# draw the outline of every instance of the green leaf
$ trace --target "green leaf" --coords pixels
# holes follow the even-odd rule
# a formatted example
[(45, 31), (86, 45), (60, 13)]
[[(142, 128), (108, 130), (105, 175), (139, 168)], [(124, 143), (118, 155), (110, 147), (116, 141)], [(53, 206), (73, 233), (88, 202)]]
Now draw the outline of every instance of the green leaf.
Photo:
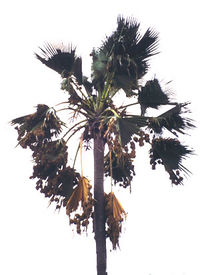
[(107, 68), (108, 57), (101, 51), (95, 51), (94, 49), (91, 55), (93, 57), (92, 68), (92, 80), (94, 87), (97, 91), (102, 91), (104, 88), (104, 84), (108, 73)]
[(123, 118), (119, 118), (116, 120), (116, 124), (120, 137), (122, 146), (124, 146), (129, 142), (130, 142), (132, 135), (137, 134), (141, 131), (141, 127), (147, 126), (149, 122), (149, 118), (148, 117), (138, 116), (132, 116), (130, 117)]

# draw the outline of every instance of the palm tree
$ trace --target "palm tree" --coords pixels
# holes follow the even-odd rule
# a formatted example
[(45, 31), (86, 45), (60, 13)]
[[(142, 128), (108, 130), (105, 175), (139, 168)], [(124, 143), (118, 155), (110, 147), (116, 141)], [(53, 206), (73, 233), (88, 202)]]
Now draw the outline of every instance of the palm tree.
[[(149, 58), (158, 53), (158, 34), (150, 28), (141, 36), (139, 29), (140, 25), (135, 19), (118, 17), (116, 30), (106, 39), (99, 48), (92, 51), (92, 70), (91, 79), (82, 74), (82, 59), (76, 55), (76, 50), (72, 45), (66, 46), (55, 46), (47, 43), (35, 56), (41, 62), (61, 75), (62, 80), (61, 89), (66, 92), (66, 101), (52, 107), (43, 104), (39, 104), (35, 113), (11, 120), (18, 132), (18, 144), (25, 148), (31, 148), (34, 162), (32, 179), (36, 178), (36, 188), (53, 202), (56, 203), (56, 208), (66, 207), (66, 212), (70, 220), (70, 224), (75, 224), (78, 234), (87, 229), (89, 222), (93, 220), (93, 226), (96, 245), (97, 263), (97, 275), (106, 275), (106, 239), (109, 238), (113, 246), (113, 250), (117, 248), (124, 218), (126, 217), (126, 213), (112, 190), (108, 195), (104, 193), (104, 176), (111, 178), (111, 183), (118, 184), (124, 188), (130, 187), (132, 179), (135, 175), (133, 160), (136, 156), (136, 149), (145, 144), (149, 145), (150, 163), (155, 170), (157, 164), (163, 165), (172, 183), (177, 185), (182, 183), (184, 175), (190, 173), (188, 169), (182, 165), (182, 160), (193, 152), (185, 145), (181, 144), (178, 138), (178, 134), (184, 134), (186, 129), (194, 127), (191, 120), (184, 116), (188, 103), (179, 103), (171, 101), (169, 92), (165, 91), (157, 78), (152, 79), (145, 82), (144, 77), (149, 70)], [(94, 158), (94, 174), (93, 195), (91, 191), (92, 186), (87, 178), (83, 176), (83, 169), (78, 173), (73, 166), (68, 164), (68, 141), (78, 132), (81, 132), (75, 160), (80, 149), (82, 159), (83, 146), (87, 149), (93, 148)], [(72, 124), (68, 125), (59, 118), (57, 112), (62, 111), (74, 113), (71, 118)], [(168, 106), (168, 110), (156, 116), (146, 116), (147, 109), (158, 109), (163, 106)], [(115, 99), (123, 94), (127, 97), (127, 104), (117, 104)], [(133, 113), (134, 106), (140, 106), (139, 113)], [(170, 133), (170, 137), (165, 137), (166, 133)]]

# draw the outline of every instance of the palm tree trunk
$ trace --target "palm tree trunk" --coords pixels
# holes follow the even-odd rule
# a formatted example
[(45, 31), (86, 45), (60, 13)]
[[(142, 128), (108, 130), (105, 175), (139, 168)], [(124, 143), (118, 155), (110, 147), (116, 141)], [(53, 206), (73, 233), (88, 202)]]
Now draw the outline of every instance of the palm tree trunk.
[(101, 137), (99, 133), (94, 139), (94, 197), (95, 201), (94, 212), (94, 229), (96, 246), (97, 264), (97, 275), (105, 275), (107, 274), (106, 269), (106, 259), (107, 261), (106, 252), (106, 246), (105, 223), (105, 211), (104, 204), (105, 206), (104, 197), (104, 142), (102, 137)]

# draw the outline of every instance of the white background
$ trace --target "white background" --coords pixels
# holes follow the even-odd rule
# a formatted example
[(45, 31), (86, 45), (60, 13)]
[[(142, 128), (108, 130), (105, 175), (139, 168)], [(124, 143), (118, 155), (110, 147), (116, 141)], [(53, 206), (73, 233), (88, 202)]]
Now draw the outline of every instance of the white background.
[[(84, 71), (89, 77), (91, 60), (89, 55), (93, 47), (98, 47), (103, 39), (115, 29), (118, 15), (133, 16), (140, 22), (142, 32), (151, 26), (160, 33), (160, 54), (152, 59), (151, 72), (147, 75), (151, 78), (155, 75), (164, 83), (173, 80), (170, 86), (175, 93), (179, 102), (191, 101), (192, 118), (196, 118), (196, 125), (199, 126), (199, 95), (200, 91), (199, 82), (200, 47), (199, 38), (199, 14), (198, 1), (159, 1), (153, 0), (125, 1), (60, 1), (26, 0), (10, 1), (1, 1), (0, 8), (1, 41), (0, 46), (0, 69), (1, 113), (0, 117), (1, 135), (1, 163), (0, 208), (1, 214), (0, 239), (0, 274), (5, 275), (24, 275), (83, 274), (94, 275), (96, 271), (96, 260), (93, 234), (77, 236), (68, 225), (68, 220), (64, 210), (57, 214), (52, 206), (47, 209), (48, 201), (35, 189), (33, 181), (29, 180), (32, 170), (31, 153), (18, 147), (15, 149), (17, 133), (8, 123), (13, 118), (33, 112), (36, 105), (41, 103), (53, 106), (65, 98), (60, 89), (60, 76), (35, 60), (33, 52), (45, 42), (72, 43), (77, 46), (77, 51), (83, 58)], [(136, 168), (137, 175), (133, 182), (131, 195), (128, 190), (116, 193), (128, 214), (124, 232), (121, 239), (121, 249), (110, 253), (110, 243), (108, 247), (108, 275), (200, 275), (200, 228), (199, 137), (199, 127), (182, 138), (188, 144), (195, 149), (196, 154), (184, 163), (194, 174), (186, 180), (183, 186), (172, 186), (162, 166), (156, 171), (151, 171), (147, 152), (143, 147), (137, 155)], [(92, 179), (92, 155), (84, 155), (84, 173)]]

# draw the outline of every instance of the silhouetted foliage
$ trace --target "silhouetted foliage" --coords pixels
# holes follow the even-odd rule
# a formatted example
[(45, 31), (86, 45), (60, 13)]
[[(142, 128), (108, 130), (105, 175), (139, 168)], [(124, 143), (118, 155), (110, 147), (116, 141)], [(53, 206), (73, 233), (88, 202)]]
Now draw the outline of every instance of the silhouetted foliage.
[[(192, 120), (186, 117), (188, 103), (172, 102), (168, 93), (162, 86), (157, 78), (147, 80), (144, 86), (142, 80), (150, 68), (149, 61), (151, 57), (158, 53), (158, 34), (150, 27), (144, 34), (140, 34), (140, 25), (135, 19), (118, 17), (116, 30), (102, 42), (99, 48), (93, 49), (90, 55), (92, 59), (91, 71), (91, 78), (84, 76), (82, 70), (82, 59), (76, 55), (76, 48), (71, 45), (66, 47), (62, 45), (56, 46), (49, 43), (39, 49), (41, 53), (36, 53), (36, 58), (48, 67), (59, 73), (62, 79), (61, 88), (66, 94), (66, 101), (51, 107), (38, 103), (36, 112), (11, 120), (18, 134), (18, 145), (32, 150), (33, 163), (33, 175), (29, 178), (36, 179), (36, 189), (49, 198), (50, 202), (55, 202), (58, 210), (62, 206), (66, 207), (66, 212), (70, 220), (70, 224), (74, 224), (78, 233), (86, 230), (91, 219), (95, 224), (95, 219), (101, 219), (101, 239), (100, 244), (105, 243), (105, 237), (110, 239), (115, 250), (118, 245), (123, 222), (127, 214), (112, 191), (112, 181), (124, 188), (131, 187), (131, 183), (135, 174), (135, 165), (133, 164), (138, 148), (145, 145), (150, 147), (150, 164), (154, 170), (157, 164), (162, 164), (169, 175), (173, 185), (183, 184), (183, 177), (191, 172), (181, 163), (184, 159), (192, 154), (192, 150), (180, 142), (178, 135), (185, 134), (187, 130), (194, 127)], [(111, 178), (111, 191), (108, 195), (104, 193), (103, 179), (100, 183), (102, 188), (98, 190), (94, 181), (94, 197), (101, 195), (101, 201), (95, 200), (91, 191), (92, 185), (87, 178), (83, 176), (82, 165), (80, 173), (75, 170), (76, 153), (73, 166), (68, 163), (69, 153), (68, 142), (76, 133), (80, 133), (80, 142), (77, 149), (77, 154), (80, 148), (82, 162), (82, 148), (92, 149), (96, 152), (90, 141), (98, 141), (102, 147), (93, 162), (97, 164), (98, 154), (104, 153), (104, 160), (99, 164), (102, 168), (102, 180), (104, 175)], [(101, 267), (97, 264), (98, 274), (106, 275), (105, 255), (105, 251), (97, 255), (97, 261), (104, 262)], [(146, 110), (156, 109), (159, 113), (162, 106), (167, 106), (168, 110), (155, 116), (145, 116)], [(68, 125), (60, 119), (57, 114), (61, 110), (71, 115)], [(115, 95), (120, 96), (121, 90), (125, 93), (128, 103), (116, 104)], [(133, 112), (134, 105), (139, 105), (141, 113)], [(97, 207), (101, 203), (103, 207), (97, 216)], [(94, 225), (95, 239), (97, 243), (97, 229)], [(175, 135), (175, 139), (165, 136), (171, 133)], [(57, 110), (60, 105), (63, 109)]]

